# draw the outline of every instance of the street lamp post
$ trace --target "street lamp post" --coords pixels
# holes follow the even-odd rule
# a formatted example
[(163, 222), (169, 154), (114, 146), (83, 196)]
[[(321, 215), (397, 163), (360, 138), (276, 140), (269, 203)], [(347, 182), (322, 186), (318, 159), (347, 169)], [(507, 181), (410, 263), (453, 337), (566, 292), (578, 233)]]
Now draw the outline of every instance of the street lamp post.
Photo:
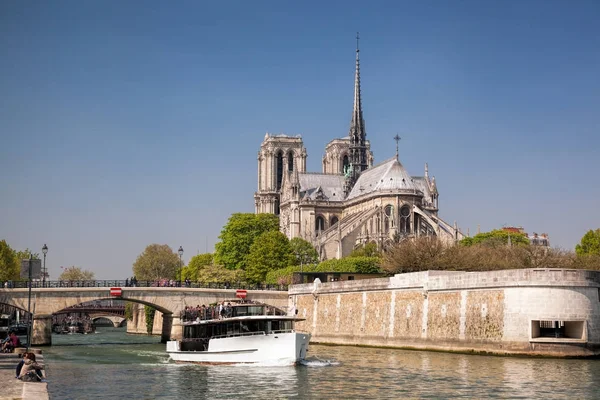
[(46, 244), (44, 244), (44, 245), (42, 248), (42, 252), (44, 257), (43, 262), (43, 269), (42, 286), (45, 287), (45, 282), (47, 273), (46, 272), (45, 262), (46, 260), (46, 255), (48, 251), (48, 248)]
[(182, 284), (182, 256), (184, 252), (184, 251), (181, 245), (178, 250), (178, 252), (180, 260), (180, 268), (179, 285), (181, 288)]
[(34, 254), (30, 253), (28, 273), (29, 288), (28, 293), (28, 310), (29, 318), (27, 330), (27, 344), (26, 351), (28, 352), (31, 345), (31, 334), (33, 321), (33, 317), (31, 313), (31, 301), (32, 279), (32, 267), (33, 255)]

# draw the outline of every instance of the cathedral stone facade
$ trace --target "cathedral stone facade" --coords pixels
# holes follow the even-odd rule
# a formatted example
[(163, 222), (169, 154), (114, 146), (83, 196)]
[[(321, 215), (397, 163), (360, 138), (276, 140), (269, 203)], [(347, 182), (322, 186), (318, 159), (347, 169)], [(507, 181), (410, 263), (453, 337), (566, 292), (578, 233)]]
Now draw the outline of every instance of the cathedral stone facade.
[(454, 222), (453, 227), (438, 216), (438, 201), (439, 195), (434, 177), (430, 178), (426, 163), (424, 176), (410, 176), (398, 158), (398, 147), (395, 156), (375, 165), (369, 142), (366, 138), (366, 130), (363, 116), (361, 96), (359, 52), (357, 47), (354, 89), (354, 104), (348, 136), (330, 141), (326, 146), (321, 173), (306, 172), (307, 151), (300, 136), (276, 135), (266, 134), (258, 153), (258, 190), (255, 195), (255, 213), (272, 213), (280, 216), (280, 230), (290, 238), (300, 237), (312, 243), (319, 252), (321, 259), (340, 258), (346, 256), (356, 247), (372, 241), (382, 248), (395, 241), (423, 236), (436, 236), (446, 242), (451, 243), (464, 237)]

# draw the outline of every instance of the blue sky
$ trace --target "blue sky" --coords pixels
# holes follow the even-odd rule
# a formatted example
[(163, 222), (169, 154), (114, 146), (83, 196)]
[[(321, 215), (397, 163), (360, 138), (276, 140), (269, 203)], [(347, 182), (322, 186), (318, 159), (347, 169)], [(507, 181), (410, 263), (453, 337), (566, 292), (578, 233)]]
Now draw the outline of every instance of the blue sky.
[(47, 263), (52, 280), (60, 274), (60, 266), (76, 265), (94, 271), (100, 280), (130, 277), (132, 263), (149, 243), (164, 243), (185, 249), (184, 259), (213, 248), (222, 227), (232, 212), (253, 212), (253, 194), (256, 189), (256, 154), (266, 132), (302, 135), (308, 151), (308, 170), (319, 171), (326, 142), (347, 135), (352, 110), (355, 34), (360, 31), (363, 108), (368, 134), (377, 162), (395, 155), (393, 135), (401, 135), (400, 159), (412, 175), (422, 175), (425, 161), (439, 184), (441, 217), (473, 233), (509, 225), (523, 226), (528, 232), (548, 232), (553, 245), (572, 249), (587, 230), (600, 227), (598, 171), (600, 110), (600, 5), (599, 1), (562, 1), (284, 2), (280, 1), (176, 2), (25, 1), (0, 3), (0, 235), (15, 249), (50, 247)]

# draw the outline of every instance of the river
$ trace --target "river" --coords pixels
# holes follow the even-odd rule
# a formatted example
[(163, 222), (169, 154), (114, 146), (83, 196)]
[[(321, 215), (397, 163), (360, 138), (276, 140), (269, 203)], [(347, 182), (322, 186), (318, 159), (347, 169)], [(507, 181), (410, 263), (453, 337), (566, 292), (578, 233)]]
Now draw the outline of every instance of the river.
[(568, 360), (464, 355), (433, 352), (337, 346), (311, 345), (307, 362), (295, 367), (238, 365), (234, 366), (208, 366), (176, 364), (169, 361), (164, 345), (159, 343), (157, 337), (127, 335), (124, 328), (98, 328), (98, 333), (87, 335), (53, 335), (53, 346), (44, 350), (49, 376), (48, 388), (51, 399), (234, 399), (258, 399), (291, 398), (299, 399), (420, 398), (540, 398), (549, 399), (572, 398), (598, 398), (600, 389), (600, 360)]

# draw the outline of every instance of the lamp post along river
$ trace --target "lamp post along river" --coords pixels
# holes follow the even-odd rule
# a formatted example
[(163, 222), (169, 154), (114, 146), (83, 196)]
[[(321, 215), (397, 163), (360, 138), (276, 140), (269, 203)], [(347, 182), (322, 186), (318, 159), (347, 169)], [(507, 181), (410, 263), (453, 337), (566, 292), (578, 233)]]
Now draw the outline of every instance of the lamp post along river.
[(179, 287), (182, 287), (182, 256), (184, 252), (184, 251), (181, 245), (178, 250), (179, 258), (180, 258), (179, 267)]
[(31, 345), (32, 327), (33, 321), (33, 317), (31, 313), (31, 301), (32, 279), (32, 267), (33, 255), (31, 252), (30, 254), (28, 266), (28, 287), (29, 285), (28, 294), (28, 310), (29, 318), (27, 330), (27, 344), (26, 351), (28, 352)]
[(46, 244), (44, 244), (44, 246), (42, 248), (42, 252), (44, 257), (43, 260), (43, 265), (42, 286), (45, 287), (46, 278), (47, 274), (45, 265), (46, 259), (46, 255), (48, 251), (48, 248)]

